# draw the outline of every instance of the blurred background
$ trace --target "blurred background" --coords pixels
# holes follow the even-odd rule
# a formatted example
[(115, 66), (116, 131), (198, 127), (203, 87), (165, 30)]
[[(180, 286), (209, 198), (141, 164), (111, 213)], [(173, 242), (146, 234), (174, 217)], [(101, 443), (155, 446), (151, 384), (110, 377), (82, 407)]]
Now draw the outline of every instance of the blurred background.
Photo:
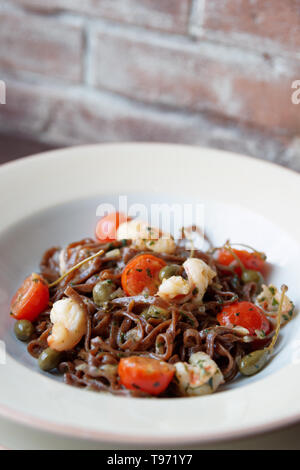
[(300, 171), (300, 104), (292, 104), (293, 83), (300, 78), (300, 0), (44, 0), (0, 0), (0, 80), (6, 84), (6, 104), (0, 104), (0, 162), (46, 149), (85, 143), (131, 141), (150, 141), (182, 143), (212, 147), (235, 151), (276, 162)]

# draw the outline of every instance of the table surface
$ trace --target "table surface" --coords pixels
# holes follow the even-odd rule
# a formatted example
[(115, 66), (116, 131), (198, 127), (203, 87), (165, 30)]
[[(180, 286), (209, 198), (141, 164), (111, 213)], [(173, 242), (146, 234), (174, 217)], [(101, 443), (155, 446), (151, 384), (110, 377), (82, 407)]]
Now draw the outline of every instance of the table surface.
[[(26, 427), (9, 421), (5, 419), (0, 418), (0, 448), (17, 449), (90, 449), (110, 449), (115, 450), (125, 448), (116, 444), (112, 445), (99, 444), (95, 442), (81, 440), (49, 434)], [(224, 449), (229, 450), (250, 449), (268, 449), (272, 450), (283, 449), (300, 449), (300, 423), (295, 425), (279, 430), (273, 432), (237, 440), (225, 442), (213, 443), (204, 446), (188, 447), (186, 448), (205, 449)], [(52, 149), (49, 145), (39, 143), (23, 138), (12, 136), (0, 135), (0, 164), (25, 156)]]
[(54, 148), (49, 145), (33, 141), (26, 138), (17, 137), (12, 135), (0, 135), (0, 164), (2, 164), (19, 158), (49, 150)]

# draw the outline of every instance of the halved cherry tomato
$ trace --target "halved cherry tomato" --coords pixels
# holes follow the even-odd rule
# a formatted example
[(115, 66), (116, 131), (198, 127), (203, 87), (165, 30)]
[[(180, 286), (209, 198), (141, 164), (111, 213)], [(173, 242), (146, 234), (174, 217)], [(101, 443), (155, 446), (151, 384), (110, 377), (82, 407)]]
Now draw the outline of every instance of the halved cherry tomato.
[(174, 373), (174, 366), (171, 365), (165, 362), (154, 359), (137, 356), (133, 356), (121, 359), (118, 367), (118, 371), (121, 382), (127, 389), (134, 390), (139, 390), (154, 395), (159, 395), (167, 388), (173, 377)]
[(144, 254), (135, 257), (126, 265), (122, 274), (121, 281), (123, 290), (125, 291), (127, 295), (132, 296), (137, 295), (145, 291), (150, 295), (154, 295), (157, 291), (160, 284), (159, 277), (159, 273), (162, 268), (166, 266), (166, 262), (157, 257), (150, 254)]
[(222, 326), (231, 327), (236, 326), (240, 326), (245, 328), (249, 330), (250, 335), (255, 335), (257, 331), (262, 332), (267, 335), (270, 331), (270, 324), (267, 318), (264, 314), (261, 309), (254, 304), (250, 302), (244, 301), (240, 301), (227, 306), (217, 315), (217, 319)]
[(49, 289), (47, 283), (40, 275), (34, 273), (27, 277), (22, 285), (18, 290), (14, 296), (11, 303), (11, 313), (14, 318), (20, 320), (25, 319), (33, 322), (47, 307), (49, 302)]
[(98, 221), (96, 228), (96, 236), (98, 240), (104, 243), (116, 240), (117, 234), (117, 230), (119, 225), (130, 220), (124, 213), (112, 212)]
[[(241, 250), (233, 249), (232, 251), (237, 255), (246, 269), (258, 271), (263, 274), (265, 267), (265, 262), (263, 258), (258, 254), (253, 252), (249, 252), (245, 250)], [(235, 271), (240, 277), (242, 273), (241, 267), (238, 264), (232, 253), (225, 248), (223, 248), (218, 251), (218, 256), (217, 261), (221, 264), (227, 266), (234, 262), (236, 264)]]

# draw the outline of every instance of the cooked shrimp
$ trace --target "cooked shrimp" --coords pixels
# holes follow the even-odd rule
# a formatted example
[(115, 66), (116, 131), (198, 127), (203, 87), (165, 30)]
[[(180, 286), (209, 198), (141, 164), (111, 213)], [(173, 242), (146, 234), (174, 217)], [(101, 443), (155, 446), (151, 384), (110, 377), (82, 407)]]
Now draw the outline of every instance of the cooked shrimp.
[(188, 281), (184, 279), (180, 276), (172, 276), (168, 279), (164, 279), (158, 290), (158, 295), (166, 300), (172, 299), (180, 295), (187, 295), (190, 291), (190, 285)]
[(80, 306), (70, 298), (64, 298), (54, 303), (53, 307), (50, 313), (50, 318), (53, 325), (52, 332), (48, 339), (48, 345), (53, 349), (59, 351), (65, 351), (73, 349), (79, 342), (86, 332), (87, 327), (86, 314)]
[(171, 235), (166, 233), (162, 233), (156, 228), (150, 227), (146, 222), (138, 220), (131, 220), (133, 221), (126, 222), (120, 225), (117, 232), (117, 240), (127, 239), (131, 239), (137, 250), (148, 250), (159, 253), (168, 253), (170, 254), (175, 252), (176, 246), (175, 242)]
[[(257, 298), (257, 302), (271, 318), (272, 319), (276, 320), (278, 312), (278, 308), (280, 303), (281, 294), (278, 290), (274, 285), (270, 284), (270, 286), (262, 285), (262, 291)], [(295, 311), (294, 305), (287, 295), (284, 295), (283, 305), (282, 306), (281, 325), (283, 325), (293, 318)]]
[(60, 275), (64, 275), (67, 270), (67, 268), (65, 258), (65, 249), (62, 249), (59, 254), (59, 267)]
[(197, 396), (214, 393), (224, 381), (223, 374), (215, 362), (204, 352), (199, 352), (191, 355), (189, 362), (178, 362), (174, 364), (176, 370), (175, 373), (175, 378), (178, 394), (182, 396)]
[(187, 274), (189, 282), (191, 289), (195, 289), (195, 295), (194, 300), (197, 302), (201, 302), (209, 284), (211, 284), (212, 280), (216, 275), (216, 272), (207, 265), (203, 260), (196, 258), (189, 258), (182, 264)]
[(163, 234), (160, 239), (154, 240), (146, 240), (145, 243), (147, 249), (157, 253), (166, 253), (171, 254), (175, 252), (176, 246), (174, 239), (169, 235), (167, 234)]
[(203, 261), (197, 258), (190, 258), (183, 263), (183, 266), (188, 276), (188, 280), (186, 280), (181, 276), (172, 276), (168, 279), (164, 279), (158, 290), (158, 295), (166, 300), (172, 299), (179, 295), (186, 295), (193, 291), (194, 295), (194, 301), (201, 302), (208, 286), (216, 275), (216, 273)]

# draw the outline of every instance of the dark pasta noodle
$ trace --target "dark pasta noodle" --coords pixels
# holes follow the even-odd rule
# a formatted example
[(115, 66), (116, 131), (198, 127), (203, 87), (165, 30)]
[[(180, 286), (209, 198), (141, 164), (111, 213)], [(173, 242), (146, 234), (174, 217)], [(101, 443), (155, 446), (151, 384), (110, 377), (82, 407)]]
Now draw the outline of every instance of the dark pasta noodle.
[[(217, 274), (207, 289), (201, 304), (194, 303), (191, 294), (185, 297), (184, 302), (168, 301), (154, 295), (144, 295), (126, 296), (121, 286), (121, 275), (125, 265), (137, 255), (151, 252), (136, 250), (130, 243), (114, 242), (110, 244), (100, 244), (88, 238), (71, 244), (63, 251), (55, 247), (47, 251), (42, 258), (40, 269), (44, 279), (51, 283), (60, 276), (60, 266), (62, 262), (66, 271), (79, 262), (103, 249), (105, 253), (114, 249), (119, 248), (118, 256), (112, 259), (108, 256), (97, 257), (71, 273), (50, 290), (50, 305), (67, 296), (79, 304), (86, 314), (87, 327), (85, 336), (73, 349), (63, 353), (58, 369), (64, 375), (65, 383), (94, 390), (120, 394), (147, 395), (140, 390), (130, 391), (124, 388), (120, 383), (117, 372), (119, 362), (122, 357), (138, 356), (154, 358), (174, 364), (180, 361), (188, 361), (192, 354), (199, 352), (205, 352), (216, 362), (227, 382), (233, 380), (238, 372), (238, 361), (253, 348), (251, 338), (246, 341), (245, 336), (237, 329), (220, 326), (216, 317), (223, 307), (239, 300), (252, 301), (257, 294), (257, 284), (251, 282), (244, 284), (231, 267), (219, 264), (211, 252), (193, 251), (193, 257), (204, 260)], [(50, 312), (48, 308), (34, 323), (34, 338), (28, 345), (28, 352), (36, 358), (47, 345), (47, 338), (51, 332)], [(93, 300), (93, 289), (98, 282), (108, 280), (115, 285), (115, 297), (99, 306)], [(178, 245), (174, 254), (160, 253), (154, 254), (168, 264), (174, 263), (181, 266), (191, 254), (184, 246)], [(272, 332), (262, 339), (255, 338), (255, 349), (262, 348), (271, 342)], [(164, 315), (147, 316), (147, 311), (150, 307), (164, 310)], [(168, 396), (173, 395), (173, 390), (170, 386), (163, 395)]]

